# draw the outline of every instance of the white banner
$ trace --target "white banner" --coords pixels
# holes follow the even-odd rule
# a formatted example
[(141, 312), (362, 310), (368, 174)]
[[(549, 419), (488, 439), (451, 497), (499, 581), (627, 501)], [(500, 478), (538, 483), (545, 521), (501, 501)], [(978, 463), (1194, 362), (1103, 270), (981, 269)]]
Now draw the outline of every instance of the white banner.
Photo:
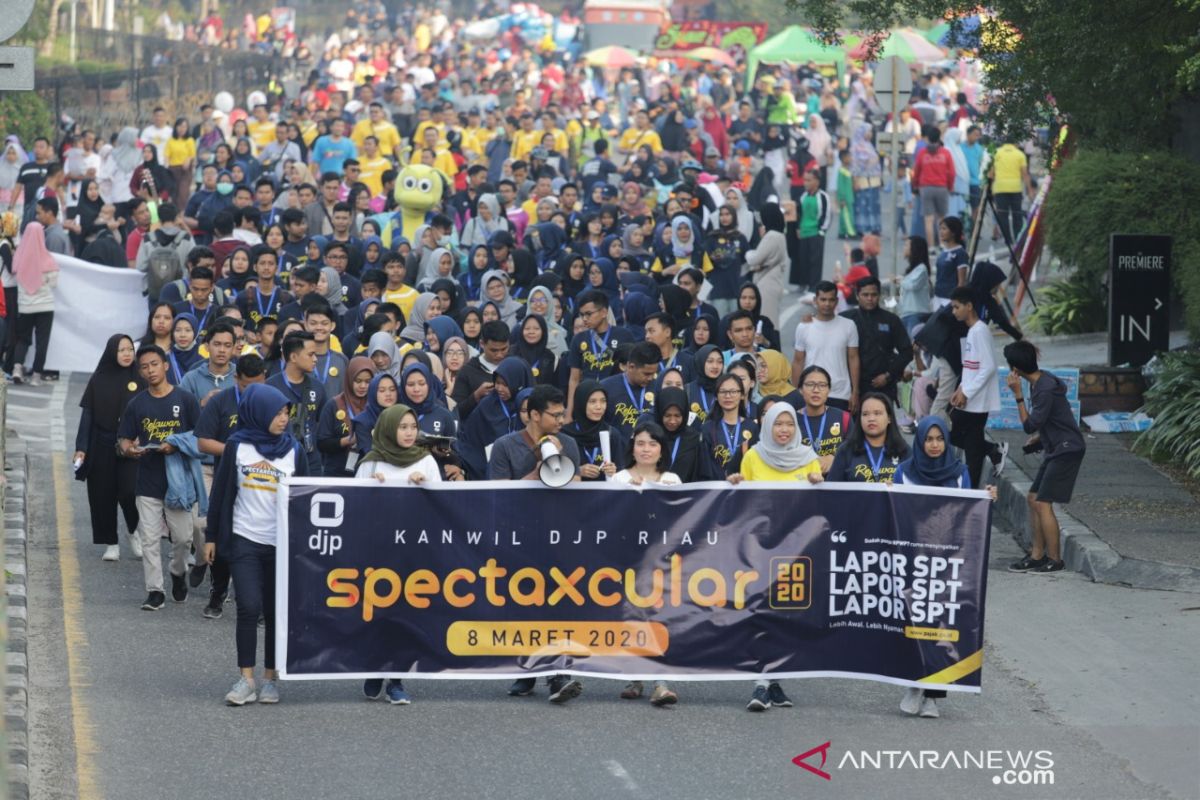
[(47, 358), (47, 369), (91, 373), (97, 364), (109, 337), (116, 333), (126, 333), (137, 341), (145, 331), (148, 314), (147, 302), (142, 293), (142, 274), (136, 270), (106, 267), (55, 254), (60, 270), (55, 296), (54, 320)]

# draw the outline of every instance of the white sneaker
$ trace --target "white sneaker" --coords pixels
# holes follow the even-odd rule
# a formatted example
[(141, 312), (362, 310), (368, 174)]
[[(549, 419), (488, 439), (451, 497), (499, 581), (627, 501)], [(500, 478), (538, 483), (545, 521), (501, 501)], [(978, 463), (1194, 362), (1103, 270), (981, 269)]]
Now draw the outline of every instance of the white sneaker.
[(12, 377), (13, 382), (19, 385), (23, 383), (25, 378), (24, 367), (22, 364), (15, 364), (13, 368)]
[(920, 712), (922, 703), (922, 690), (918, 688), (908, 688), (900, 704), (900, 709), (905, 713), (911, 715), (916, 715)]
[(928, 697), (924, 697), (921, 703), (919, 716), (923, 718), (939, 718), (939, 713), (935, 699)]
[(130, 543), (132, 555), (136, 559), (142, 559), (143, 555), (143, 551), (139, 536), (136, 532), (130, 537)]
[(119, 545), (108, 545), (102, 557), (102, 560), (109, 562), (119, 561), (120, 555)]
[(28, 385), (34, 387), (38, 387), (42, 386), (44, 382), (42, 377), (40, 373), (32, 373), (32, 374), (28, 381)]

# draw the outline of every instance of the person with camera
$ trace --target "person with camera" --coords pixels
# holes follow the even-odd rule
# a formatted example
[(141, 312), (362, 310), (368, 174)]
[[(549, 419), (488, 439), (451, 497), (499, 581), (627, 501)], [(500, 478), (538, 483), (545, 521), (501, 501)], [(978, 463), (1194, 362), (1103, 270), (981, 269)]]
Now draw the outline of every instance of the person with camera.
[[(1057, 572), (1064, 569), (1060, 545), (1060, 528), (1053, 509), (1053, 502), (1065, 503), (1070, 501), (1086, 448), (1085, 442), (1068, 400), (1066, 384), (1054, 375), (1039, 369), (1036, 348), (1023, 339), (1005, 346), (1003, 354), (1011, 371), (1005, 381), (1014, 395), (1023, 429), (1034, 437), (1025, 447), (1026, 452), (1043, 452), (1043, 460), (1027, 495), (1032, 524), (1032, 545), (1029, 553), (1009, 567), (1009, 571), (1041, 574)], [(1025, 398), (1022, 381), (1029, 383), (1029, 400)]]

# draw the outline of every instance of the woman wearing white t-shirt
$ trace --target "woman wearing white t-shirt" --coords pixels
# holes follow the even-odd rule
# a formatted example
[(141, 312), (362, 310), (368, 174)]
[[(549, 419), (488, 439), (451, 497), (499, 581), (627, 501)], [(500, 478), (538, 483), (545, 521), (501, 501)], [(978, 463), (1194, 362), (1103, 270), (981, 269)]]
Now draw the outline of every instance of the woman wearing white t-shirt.
[[(355, 478), (372, 478), (392, 486), (417, 486), (443, 481), (438, 465), (428, 448), (416, 445), (419, 432), (417, 415), (409, 406), (393, 405), (383, 410), (372, 429), (370, 450), (360, 463), (355, 474)], [(389, 679), (385, 688), (383, 679), (367, 679), (363, 687), (364, 696), (373, 700), (385, 695), (390, 704), (406, 705), (412, 702), (399, 679)]]
[[(638, 424), (634, 430), (631, 443), (629, 460), (633, 466), (615, 473), (612, 480), (619, 484), (635, 486), (682, 486), (682, 480), (675, 474), (666, 470), (671, 455), (666, 450), (667, 435), (663, 428), (655, 422), (647, 421)], [(678, 697), (664, 681), (656, 681), (650, 699), (651, 704), (659, 707), (678, 703)], [(620, 695), (623, 699), (636, 699), (642, 696), (644, 689), (642, 681), (631, 681), (625, 686)]]
[[(225, 697), (226, 704), (240, 706), (250, 703), (279, 703), (275, 662), (275, 568), (278, 485), (288, 477), (305, 474), (307, 459), (298, 458), (299, 444), (289, 431), (290, 403), (280, 391), (264, 384), (253, 384), (246, 389), (238, 405), (238, 426), (227, 441), (213, 482), (204, 555), (207, 564), (213, 564), (218, 554), (230, 562), (232, 576), (237, 586), (237, 660), (241, 676)], [(265, 619), (263, 683), (257, 688), (254, 676), (259, 617)]]

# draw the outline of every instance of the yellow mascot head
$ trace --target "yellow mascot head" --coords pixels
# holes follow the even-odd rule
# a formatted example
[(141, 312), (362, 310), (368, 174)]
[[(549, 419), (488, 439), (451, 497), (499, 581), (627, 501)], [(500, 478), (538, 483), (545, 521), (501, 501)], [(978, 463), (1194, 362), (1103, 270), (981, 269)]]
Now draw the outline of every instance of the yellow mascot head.
[(409, 163), (398, 175), (394, 190), (394, 197), (398, 206), (406, 212), (424, 214), (441, 201), (448, 188), (448, 182), (443, 174), (436, 168), (420, 163)]

